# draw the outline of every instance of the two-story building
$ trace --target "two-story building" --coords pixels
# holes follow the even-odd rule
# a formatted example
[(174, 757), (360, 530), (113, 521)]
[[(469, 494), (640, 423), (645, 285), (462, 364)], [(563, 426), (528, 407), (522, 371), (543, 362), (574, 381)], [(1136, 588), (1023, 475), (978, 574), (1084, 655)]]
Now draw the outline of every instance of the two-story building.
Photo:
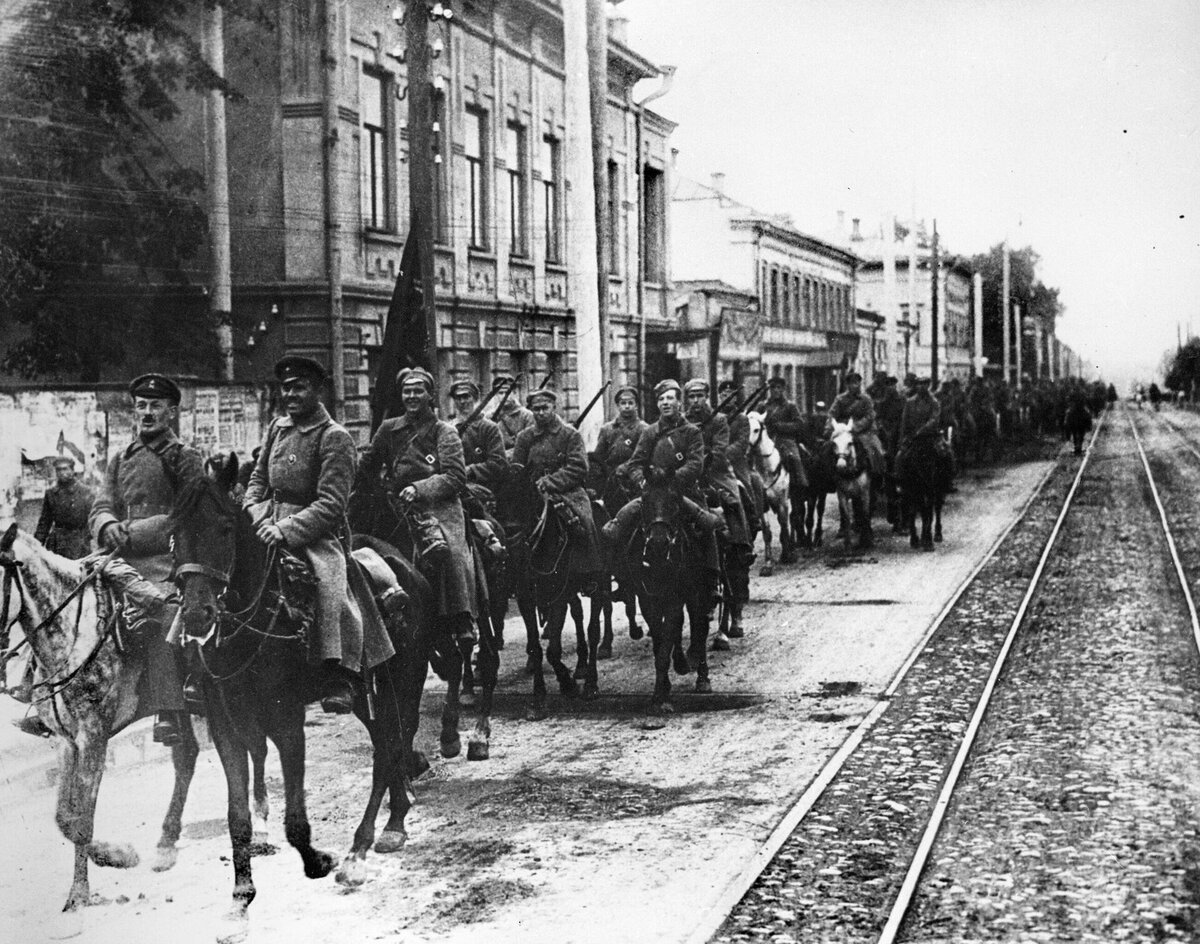
[[(800, 231), (788, 217), (764, 213), (727, 196), (722, 175), (716, 174), (709, 185), (679, 177), (673, 196), (672, 273), (677, 285), (715, 280), (757, 298), (761, 333), (761, 378), (783, 377), (789, 395), (807, 410), (819, 400), (829, 402), (839, 389), (841, 377), (858, 356), (859, 339), (856, 327), (855, 272), (858, 260), (854, 252)], [(706, 368), (699, 362), (692, 368), (701, 376)], [(731, 365), (725, 365), (724, 376), (736, 375)]]

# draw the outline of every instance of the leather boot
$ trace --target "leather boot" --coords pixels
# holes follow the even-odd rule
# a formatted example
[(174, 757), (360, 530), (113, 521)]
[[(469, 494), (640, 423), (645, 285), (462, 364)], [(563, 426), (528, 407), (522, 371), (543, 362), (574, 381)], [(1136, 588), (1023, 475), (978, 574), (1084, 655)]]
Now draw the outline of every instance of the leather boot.
[(175, 747), (183, 742), (183, 732), (180, 718), (181, 712), (173, 711), (159, 712), (156, 722), (153, 727), (153, 742), (161, 744), (166, 747)]
[(354, 702), (354, 690), (350, 675), (336, 663), (325, 667), (323, 679), (321, 685), (321, 707), (325, 712), (335, 714), (347, 714), (353, 712)]

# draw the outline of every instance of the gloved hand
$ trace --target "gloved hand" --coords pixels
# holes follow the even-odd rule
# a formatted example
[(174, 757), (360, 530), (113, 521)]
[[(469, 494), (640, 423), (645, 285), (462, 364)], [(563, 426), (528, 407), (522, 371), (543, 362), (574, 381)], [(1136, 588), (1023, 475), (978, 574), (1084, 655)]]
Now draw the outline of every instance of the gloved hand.
[(128, 524), (121, 522), (111, 522), (102, 528), (98, 539), (101, 547), (107, 551), (119, 549), (128, 545), (130, 538)]

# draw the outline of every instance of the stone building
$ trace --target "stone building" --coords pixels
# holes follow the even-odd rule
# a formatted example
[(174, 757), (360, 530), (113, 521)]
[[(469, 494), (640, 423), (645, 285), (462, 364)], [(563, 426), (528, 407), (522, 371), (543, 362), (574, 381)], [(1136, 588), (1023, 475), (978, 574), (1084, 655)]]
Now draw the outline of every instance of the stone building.
[(856, 327), (855, 272), (859, 258), (851, 251), (800, 231), (789, 217), (765, 214), (727, 196), (722, 175), (716, 174), (708, 185), (680, 177), (673, 193), (672, 273), (677, 284), (716, 280), (758, 298), (761, 327), (761, 377), (784, 377), (789, 395), (808, 411), (818, 400), (831, 401), (840, 386), (840, 378), (858, 356), (859, 338)]

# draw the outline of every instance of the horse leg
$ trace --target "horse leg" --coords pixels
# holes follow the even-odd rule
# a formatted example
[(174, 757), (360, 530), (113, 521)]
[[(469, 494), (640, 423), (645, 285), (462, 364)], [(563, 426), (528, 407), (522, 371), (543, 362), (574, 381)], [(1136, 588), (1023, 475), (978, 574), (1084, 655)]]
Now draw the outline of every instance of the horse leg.
[(605, 605), (610, 615), (612, 608), (611, 594), (605, 592), (602, 586), (598, 585), (591, 600), (590, 615), (587, 631), (587, 666), (582, 696), (586, 700), (595, 700), (599, 694), (597, 665), (601, 640), (601, 612)]
[(779, 560), (781, 564), (793, 564), (797, 559), (794, 533), (792, 529), (792, 512), (790, 498), (785, 497), (781, 506), (779, 519), (781, 554)]
[(625, 594), (625, 611), (628, 622), (629, 632), (629, 637), (633, 640), (638, 640), (642, 639), (644, 635), (644, 631), (637, 621), (637, 599), (636, 594), (631, 591), (623, 591)]
[[(297, 709), (277, 713), (285, 716), (277, 719), (272, 736), (279, 755), (283, 775), (285, 794), (285, 809), (284, 822), (287, 841), (301, 856), (306, 877), (313, 879), (323, 878), (331, 872), (337, 863), (334, 856), (313, 846), (311, 842), (311, 827), (307, 816), (304, 784), (305, 778), (305, 738), (303, 724), (303, 705)], [(247, 784), (248, 775), (246, 750), (238, 749), (238, 771), (240, 782), (238, 815), (245, 820), (238, 826), (243, 829), (249, 853), (250, 823)]]
[(449, 759), (457, 756), (461, 751), (461, 742), (458, 728), (460, 715), (460, 687), (462, 679), (464, 662), (461, 650), (456, 640), (447, 640), (447, 689), (441, 718), (440, 751), (443, 757)]
[(481, 689), (477, 705), (477, 714), (475, 727), (468, 739), (467, 759), (475, 761), (487, 760), (490, 756), (490, 716), (492, 712), (494, 690), (496, 686), (500, 661), (495, 639), (489, 633), (480, 637), (478, 665)]
[[(533, 694), (526, 711), (526, 721), (539, 721), (547, 718), (546, 703), (547, 695), (543, 664), (543, 654), (536, 621), (531, 629), (527, 623), (528, 640), (527, 647), (529, 654), (527, 666), (533, 674)], [(544, 611), (539, 607), (535, 612), (541, 615)]]
[(181, 725), (182, 741), (171, 749), (175, 776), (171, 799), (162, 824), (160, 838), (157, 845), (155, 862), (151, 869), (157, 872), (169, 870), (176, 864), (178, 853), (176, 845), (181, 833), (182, 813), (194, 772), (199, 749), (189, 717)]
[(522, 590), (516, 597), (518, 609), (524, 623), (526, 631), (526, 650), (527, 656), (526, 673), (532, 675), (541, 664), (542, 654), (541, 644), (538, 631), (538, 610), (534, 599), (531, 593)]
[(768, 522), (765, 508), (762, 518), (762, 531), (764, 543), (764, 563), (760, 571), (760, 576), (766, 577), (774, 574), (774, 564), (772, 552), (772, 530)]
[(573, 675), (574, 680), (581, 681), (587, 677), (587, 655), (588, 645), (586, 624), (584, 619), (582, 599), (579, 595), (573, 594), (568, 603), (569, 609), (575, 629), (576, 641), (576, 664)]
[[(462, 665), (462, 679), (459, 702), (460, 705), (470, 707), (476, 703), (475, 685), (475, 678), (472, 663), (472, 654), (475, 650), (475, 644), (469, 640), (459, 639), (458, 644)], [(480, 619), (476, 621), (479, 632), (483, 631), (484, 620)]]
[(674, 635), (656, 604), (653, 616), (646, 614), (650, 634), (654, 649), (655, 681), (654, 690), (650, 705), (650, 715), (644, 726), (651, 728), (661, 728), (666, 724), (662, 716), (671, 714), (674, 710), (670, 700), (671, 683), (669, 676), (671, 654), (674, 644)]
[(934, 542), (939, 543), (943, 542), (942, 521), (942, 512), (944, 500), (940, 495), (935, 498), (933, 507), (934, 515)]
[[(686, 604), (690, 630), (688, 657), (697, 674), (695, 692), (708, 695), (712, 691), (707, 660), (707, 642), (709, 627), (709, 614), (703, 598), (704, 594), (702, 590)], [(682, 625), (682, 613), (680, 619)]]
[[(611, 577), (606, 574), (600, 579), (607, 582), (609, 587), (609, 592), (603, 595), (599, 612), (603, 620), (603, 632), (596, 653), (596, 659), (608, 659), (612, 657), (612, 648), (614, 639), (613, 628), (613, 597), (611, 591)], [(593, 599), (593, 608), (597, 605)]]
[(563, 662), (562, 633), (567, 613), (568, 606), (566, 602), (552, 604), (549, 610), (545, 629), (548, 635), (546, 658), (554, 672), (562, 695), (569, 698), (577, 696), (578, 687), (572, 675)]
[(267, 743), (265, 737), (261, 737), (249, 749), (252, 766), (252, 805), (254, 822), (253, 839), (256, 851), (267, 845), (269, 836), (268, 831), (269, 801), (265, 781), (265, 765), (267, 754)]
[(921, 515), (922, 521), (922, 530), (921, 545), (923, 550), (928, 551), (932, 551), (934, 547), (932, 535), (933, 505), (933, 500), (931, 495), (926, 495), (922, 497)]
[(920, 538), (917, 527), (917, 523), (919, 511), (917, 504), (911, 494), (906, 494), (904, 500), (904, 514), (908, 527), (910, 538), (910, 546), (915, 549), (920, 547)]
[(859, 524), (859, 548), (865, 550), (870, 549), (873, 545), (872, 510), (870, 506), (870, 492), (869, 485), (864, 494), (859, 494), (854, 508), (856, 520)]
[[(247, 751), (232, 731), (227, 729), (224, 711), (213, 713), (209, 720), (211, 736), (224, 770), (227, 788), (227, 818), (235, 880), (230, 918), (236, 920), (245, 920), (247, 910), (256, 895), (251, 866), (252, 825), (249, 802), (249, 767)], [(287, 817), (293, 814), (289, 802)]]

